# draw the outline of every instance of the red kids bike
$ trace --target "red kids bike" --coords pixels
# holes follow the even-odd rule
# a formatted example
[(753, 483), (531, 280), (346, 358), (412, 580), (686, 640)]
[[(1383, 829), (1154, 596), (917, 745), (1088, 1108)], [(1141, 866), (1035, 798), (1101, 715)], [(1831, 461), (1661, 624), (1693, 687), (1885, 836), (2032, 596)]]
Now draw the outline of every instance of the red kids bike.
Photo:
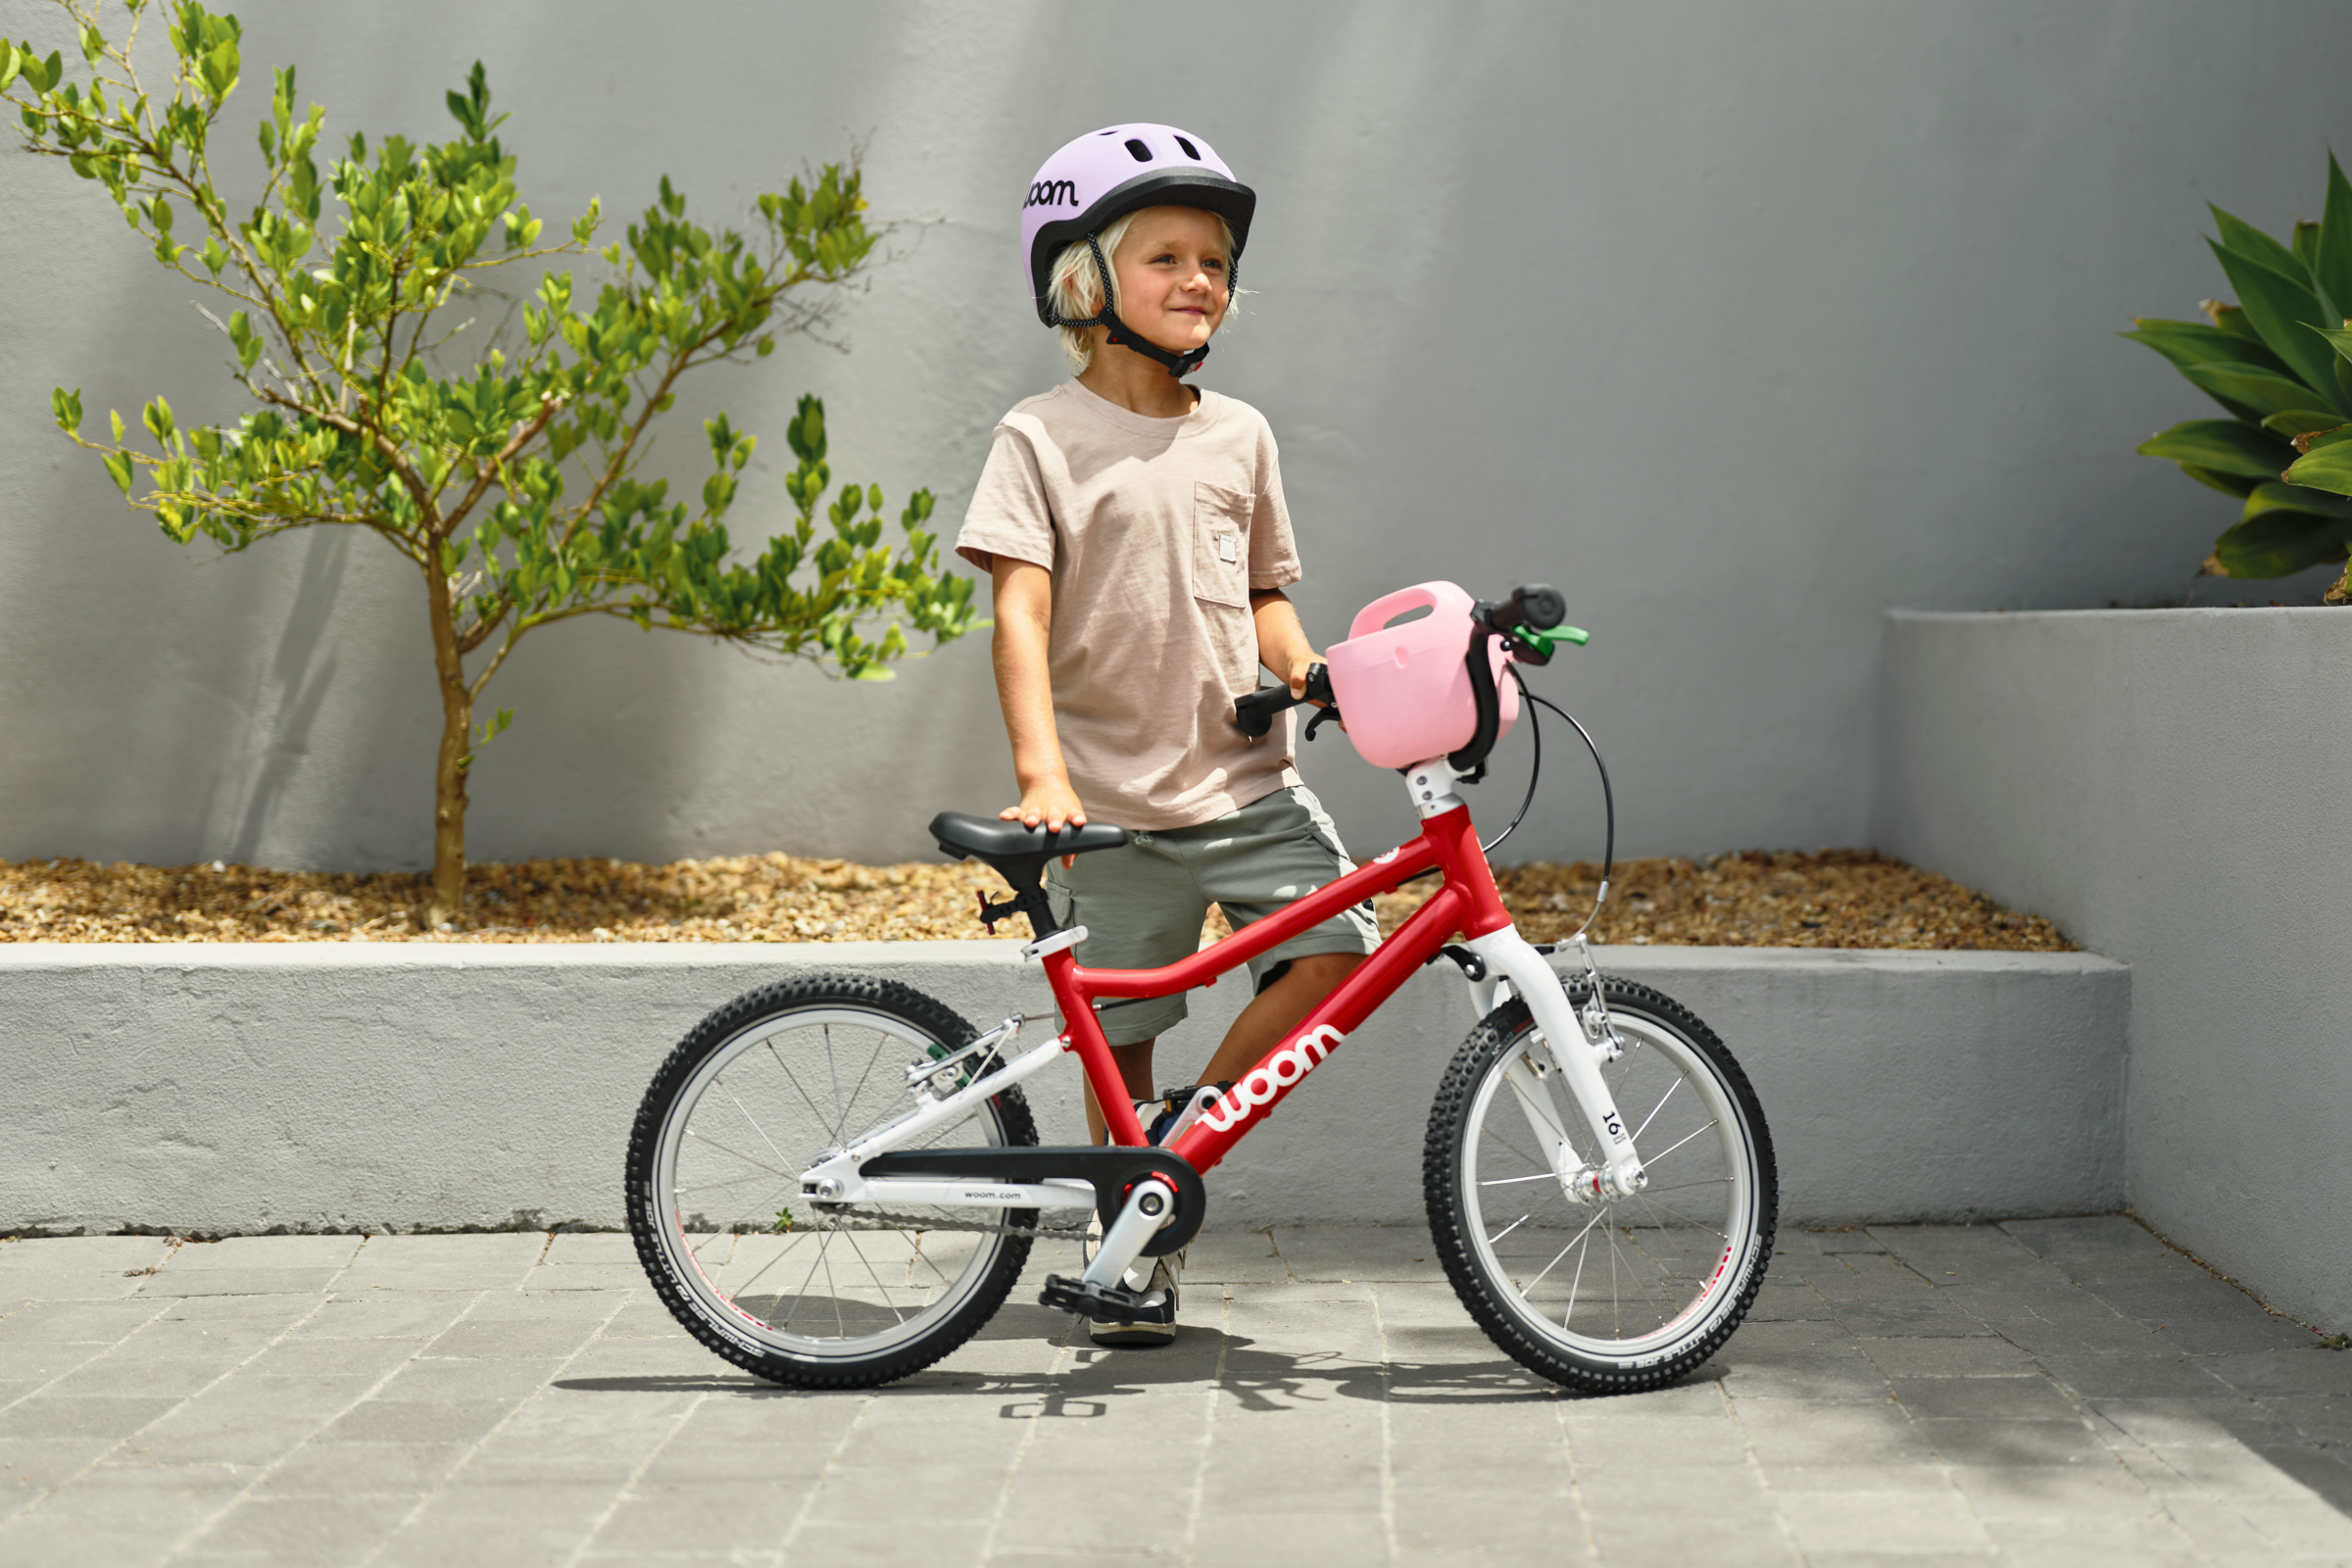
[[(660, 1296), (688, 1330), (723, 1358), (777, 1383), (815, 1388), (866, 1387), (906, 1376), (956, 1349), (1004, 1302), (1038, 1236), (1077, 1236), (1097, 1214), (1102, 1235), (1081, 1276), (1046, 1278), (1041, 1300), (1098, 1320), (1146, 1318), (1156, 1304), (1123, 1283), (1130, 1264), (1185, 1247), (1208, 1211), (1203, 1175), (1315, 1071), (1423, 964), (1445, 956), (1463, 969), (1480, 1019), (1437, 1087), (1422, 1162), (1433, 1242), (1462, 1302), (1498, 1347), (1530, 1370), (1582, 1392), (1628, 1392), (1658, 1386), (1697, 1366), (1729, 1338), (1750, 1305), (1770, 1258), (1777, 1180), (1766, 1123), (1744, 1074), (1707, 1026), (1665, 995), (1595, 971), (1579, 932), (1580, 970), (1564, 981), (1511, 923), (1457, 784), (1481, 778), (1487, 754), (1519, 713), (1517, 663), (1542, 663), (1573, 631), (1552, 589), (1524, 587), (1500, 605), (1476, 602), (1451, 584), (1423, 584), (1368, 606), (1308, 685), (1366, 760), (1403, 771), (1423, 834), (1174, 965), (1145, 970), (1089, 969), (1072, 955), (1086, 929), (1057, 929), (1041, 883), (1051, 858), (1124, 844), (1125, 830), (1093, 823), (1056, 832), (950, 812), (931, 824), (944, 852), (993, 865), (1016, 891), (983, 916), (1026, 915), (1057, 1012), (1008, 1018), (982, 1034), (939, 1001), (888, 979), (830, 973), (757, 989), (706, 1017), (664, 1060), (640, 1106), (627, 1152), (627, 1211), (638, 1254)], [(1200, 987), (1350, 906), (1434, 872), (1443, 880), (1421, 907), (1275, 1049), (1164, 1148), (1148, 1142), (1096, 1016), (1099, 1006)], [(1110, 1124), (1107, 1147), (1041, 1147), (1019, 1083), (1074, 1054)], [(1293, 696), (1279, 687), (1237, 703), (1241, 725), (1261, 734)], [(1056, 1018), (1054, 1037), (1016, 1052), (1023, 1028)]]

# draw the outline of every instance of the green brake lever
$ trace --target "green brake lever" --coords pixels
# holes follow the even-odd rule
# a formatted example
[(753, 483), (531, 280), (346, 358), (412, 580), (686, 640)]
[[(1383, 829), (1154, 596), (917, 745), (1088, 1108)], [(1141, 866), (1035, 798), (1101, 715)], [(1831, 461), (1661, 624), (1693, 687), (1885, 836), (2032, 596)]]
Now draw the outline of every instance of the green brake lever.
[(1561, 643), (1571, 643), (1581, 646), (1588, 644), (1590, 635), (1585, 629), (1562, 625), (1545, 630), (1537, 630), (1525, 626), (1515, 627), (1512, 634), (1515, 639), (1526, 643), (1546, 660)]

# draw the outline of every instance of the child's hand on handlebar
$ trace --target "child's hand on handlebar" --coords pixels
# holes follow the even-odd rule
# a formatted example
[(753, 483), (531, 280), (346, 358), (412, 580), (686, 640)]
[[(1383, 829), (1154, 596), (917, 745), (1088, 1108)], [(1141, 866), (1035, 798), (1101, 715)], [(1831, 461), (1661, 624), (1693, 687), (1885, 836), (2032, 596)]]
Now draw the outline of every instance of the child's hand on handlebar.
[[(1086, 809), (1064, 778), (1040, 780), (1024, 790), (1020, 804), (1004, 809), (999, 813), (1001, 820), (1019, 820), (1026, 828), (1035, 829), (1042, 825), (1050, 832), (1058, 833), (1066, 826), (1081, 826), (1087, 821)], [(1060, 858), (1065, 869), (1074, 864), (1073, 855)]]
[[(1284, 677), (1294, 699), (1303, 699), (1309, 673), (1313, 666), (1324, 662), (1323, 655), (1310, 649), (1300, 649), (1293, 657)], [(1326, 706), (1318, 701), (1316, 706)]]

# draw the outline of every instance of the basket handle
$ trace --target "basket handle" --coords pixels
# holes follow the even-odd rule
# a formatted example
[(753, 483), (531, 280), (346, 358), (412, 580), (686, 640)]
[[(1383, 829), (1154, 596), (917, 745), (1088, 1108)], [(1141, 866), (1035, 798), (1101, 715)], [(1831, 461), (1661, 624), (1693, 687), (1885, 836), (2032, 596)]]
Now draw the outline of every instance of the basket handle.
[(1474, 604), (1467, 592), (1451, 582), (1438, 580), (1414, 585), (1395, 591), (1376, 600), (1359, 611), (1351, 623), (1348, 635), (1351, 640), (1381, 629), (1394, 617), (1410, 610), (1427, 607), (1434, 612), (1458, 611), (1466, 614)]

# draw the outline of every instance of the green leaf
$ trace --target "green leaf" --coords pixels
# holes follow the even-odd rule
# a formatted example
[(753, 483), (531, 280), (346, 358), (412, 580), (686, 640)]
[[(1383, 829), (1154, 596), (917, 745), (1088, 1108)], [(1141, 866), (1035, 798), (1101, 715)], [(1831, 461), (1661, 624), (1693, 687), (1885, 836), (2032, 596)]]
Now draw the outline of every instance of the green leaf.
[(2294, 224), (2291, 242), (2291, 252), (2307, 271), (2313, 271), (2318, 255), (2321, 225), (2316, 221), (2298, 220)]
[(2338, 312), (2352, 312), (2352, 188), (2331, 151), (2328, 160), (2328, 189), (2321, 226), (2318, 254), (2312, 270), (2319, 287)]
[(102, 462), (107, 470), (114, 478), (122, 492), (127, 497), (131, 489), (132, 477), (132, 464), (128, 454), (121, 452), (102, 453)]
[(2253, 409), (2257, 420), (2267, 416), (2310, 409), (2317, 399), (2311, 389), (2293, 380), (2230, 363), (2180, 368), (2182, 374), (2190, 382), (2227, 405), (2238, 405)]
[(2305, 455), (2352, 439), (2352, 422), (2322, 431), (2308, 432), (2295, 437), (2292, 443), (2299, 454)]
[(2300, 485), (2281, 482), (2269, 482), (2258, 485), (2248, 497), (2241, 513), (2241, 521), (2251, 521), (2273, 513), (2298, 512), (2352, 524), (2352, 500)]
[(2341, 495), (2352, 496), (2352, 442), (2339, 441), (2334, 444), (2323, 446), (2294, 462), (2285, 471), (2288, 482), (2297, 486), (2307, 486)]
[(2223, 473), (2182, 463), (2178, 466), (2184, 474), (2202, 484), (2235, 499), (2244, 499), (2262, 481), (2253, 477)]
[(53, 411), (59, 426), (69, 433), (77, 434), (83, 417), (78, 387), (71, 395), (61, 387), (53, 390)]
[(2290, 439), (2308, 432), (2332, 428), (2342, 422), (2342, 416), (2328, 412), (2307, 409), (2290, 411), (2271, 416), (2260, 421), (2263, 428), (2280, 436)]
[(2295, 459), (2291, 444), (2236, 421), (2209, 419), (2186, 421), (2146, 440), (2134, 449), (2139, 454), (2196, 466), (2213, 471), (2264, 479), (2274, 478)]
[(2216, 542), (2214, 555), (2230, 578), (2259, 578), (2286, 576), (2342, 556), (2352, 524), (2343, 519), (2320, 516), (2297, 511), (2275, 511), (2245, 521), (2224, 533)]
[[(2239, 297), (2239, 302), (2269, 347), (2291, 367), (2297, 376), (2321, 393), (2320, 404), (2346, 409), (2348, 402), (2334, 380), (2332, 349), (2320, 335), (2329, 324), (2319, 301), (2310, 288), (2222, 247), (2212, 247)], [(2312, 407), (2308, 400), (2291, 407)], [(2269, 412), (2281, 412), (2286, 404)]]
[(2220, 244), (2246, 260), (2309, 289), (2310, 271), (2288, 247), (2216, 206), (2208, 205), (2222, 235)]
[(0, 92), (4, 92), (16, 79), (23, 70), (24, 57), (14, 44), (0, 38)]
[(2148, 346), (2178, 366), (2236, 362), (2283, 375), (2292, 374), (2285, 363), (2256, 337), (2202, 323), (2152, 318), (2136, 318), (2135, 330), (2118, 335)]

